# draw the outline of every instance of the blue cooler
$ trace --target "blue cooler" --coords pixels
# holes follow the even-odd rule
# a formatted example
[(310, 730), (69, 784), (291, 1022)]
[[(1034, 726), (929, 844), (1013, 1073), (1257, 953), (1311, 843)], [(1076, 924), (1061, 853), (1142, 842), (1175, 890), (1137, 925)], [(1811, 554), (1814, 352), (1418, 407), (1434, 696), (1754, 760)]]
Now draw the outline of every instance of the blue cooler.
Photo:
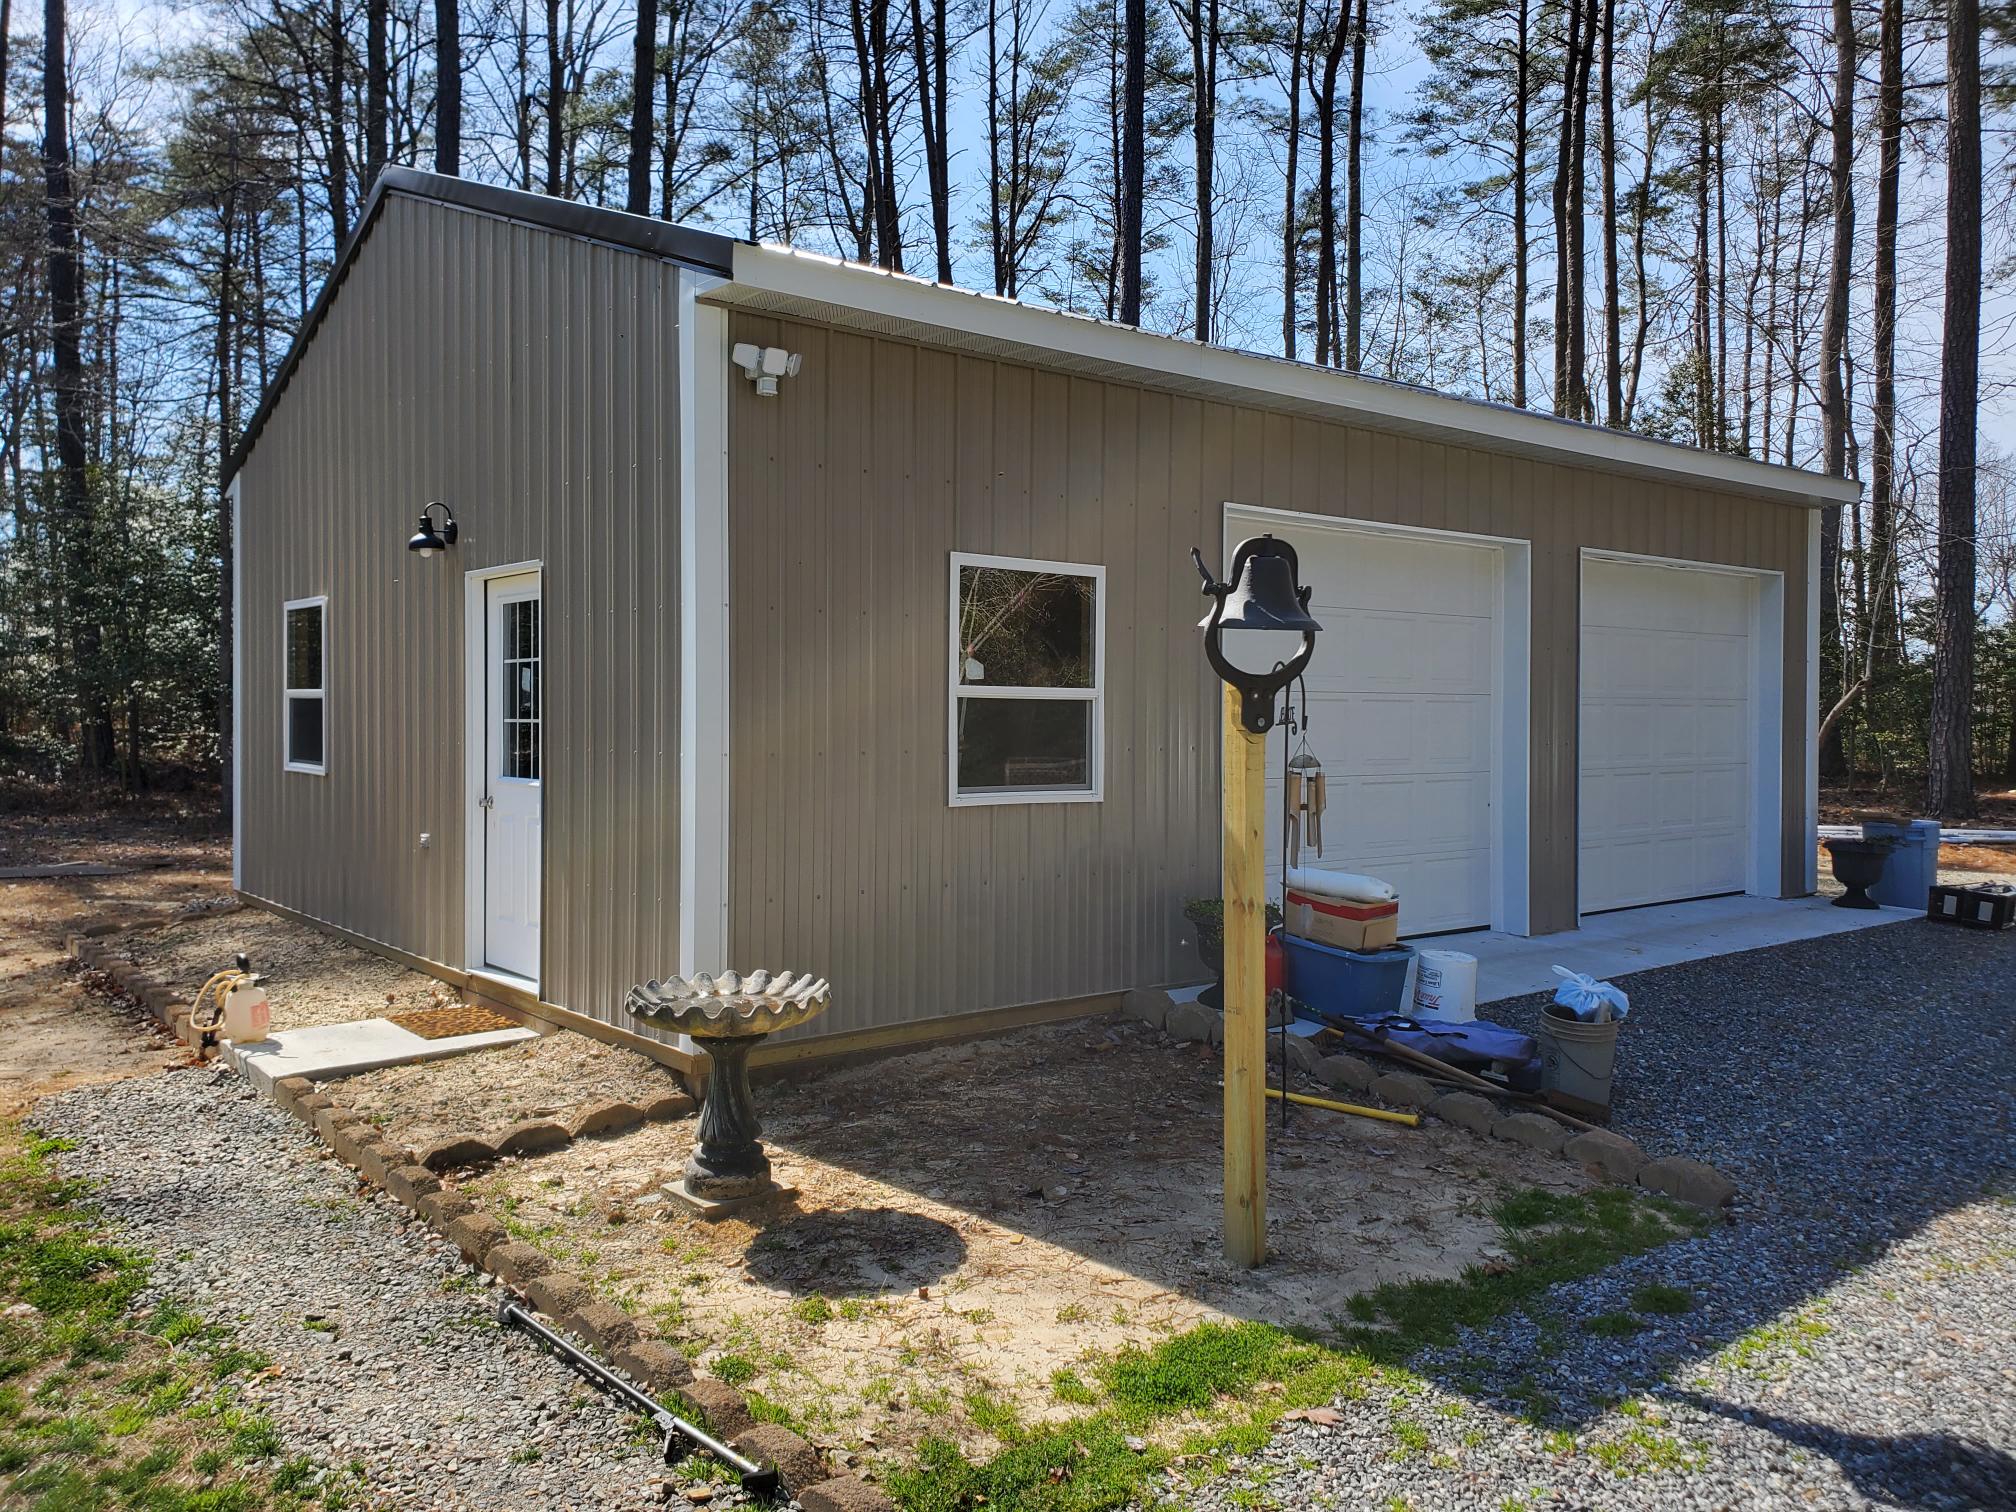
[(1920, 820), (1907, 825), (1887, 822), (1865, 822), (1862, 827), (1864, 839), (1888, 839), (1895, 845), (1885, 862), (1880, 880), (1869, 889), (1869, 896), (1880, 904), (1922, 911), (1926, 908), (1931, 888), (1937, 885), (1940, 826), (1936, 821)]
[(1405, 986), (1416, 955), (1412, 946), (1399, 945), (1374, 951), (1354, 951), (1283, 933), (1281, 937), (1285, 951), (1287, 991), (1323, 1014), (1365, 1019), (1377, 1018), (1403, 1011)]

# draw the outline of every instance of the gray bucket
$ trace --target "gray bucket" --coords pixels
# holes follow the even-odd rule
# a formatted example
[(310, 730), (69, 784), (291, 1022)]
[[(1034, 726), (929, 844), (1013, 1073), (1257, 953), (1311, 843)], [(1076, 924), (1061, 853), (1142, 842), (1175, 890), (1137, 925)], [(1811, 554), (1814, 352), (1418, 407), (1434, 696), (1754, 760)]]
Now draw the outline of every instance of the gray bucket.
[(1536, 1034), (1541, 1054), (1541, 1090), (1555, 1091), (1601, 1108), (1611, 1104), (1616, 1039), (1620, 1021), (1614, 1018), (1604, 1023), (1588, 1023), (1575, 1018), (1569, 1010), (1550, 1004), (1544, 1010)]

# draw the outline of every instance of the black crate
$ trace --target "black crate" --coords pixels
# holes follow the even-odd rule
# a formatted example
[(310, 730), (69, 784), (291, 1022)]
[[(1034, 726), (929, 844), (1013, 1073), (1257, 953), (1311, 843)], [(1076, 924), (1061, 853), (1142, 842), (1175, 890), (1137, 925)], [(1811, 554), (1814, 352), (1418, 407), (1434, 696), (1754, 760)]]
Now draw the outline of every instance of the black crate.
[(1955, 923), (1978, 929), (2001, 930), (2016, 921), (2016, 892), (1979, 886), (1935, 885), (1929, 891), (1927, 917), (1933, 921)]

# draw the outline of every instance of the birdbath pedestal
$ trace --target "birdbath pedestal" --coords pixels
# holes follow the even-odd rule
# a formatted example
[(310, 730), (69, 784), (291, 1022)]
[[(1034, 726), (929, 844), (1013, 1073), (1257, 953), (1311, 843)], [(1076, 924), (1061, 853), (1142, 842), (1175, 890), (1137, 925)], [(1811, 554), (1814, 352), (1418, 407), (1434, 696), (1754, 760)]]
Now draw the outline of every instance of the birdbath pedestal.
[(734, 972), (648, 982), (631, 989), (625, 1005), (634, 1018), (690, 1036), (708, 1055), (710, 1066), (696, 1142), (680, 1180), (665, 1187), (667, 1194), (703, 1217), (717, 1218), (788, 1192), (773, 1180), (748, 1078), (748, 1055), (765, 1036), (804, 1024), (829, 1006), (829, 983), (810, 975), (759, 971), (744, 979)]

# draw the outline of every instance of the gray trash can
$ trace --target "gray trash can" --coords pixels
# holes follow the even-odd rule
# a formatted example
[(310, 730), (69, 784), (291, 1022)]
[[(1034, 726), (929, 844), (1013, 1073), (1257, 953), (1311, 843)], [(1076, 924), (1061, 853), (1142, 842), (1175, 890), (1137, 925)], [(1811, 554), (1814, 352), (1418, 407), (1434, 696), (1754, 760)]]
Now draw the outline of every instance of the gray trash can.
[(1926, 909), (1930, 890), (1938, 882), (1938, 853), (1941, 829), (1936, 821), (1922, 820), (1904, 824), (1885, 822), (1864, 822), (1863, 838), (1892, 840), (1894, 847), (1885, 862), (1881, 878), (1868, 892), (1877, 903), (1921, 912)]

